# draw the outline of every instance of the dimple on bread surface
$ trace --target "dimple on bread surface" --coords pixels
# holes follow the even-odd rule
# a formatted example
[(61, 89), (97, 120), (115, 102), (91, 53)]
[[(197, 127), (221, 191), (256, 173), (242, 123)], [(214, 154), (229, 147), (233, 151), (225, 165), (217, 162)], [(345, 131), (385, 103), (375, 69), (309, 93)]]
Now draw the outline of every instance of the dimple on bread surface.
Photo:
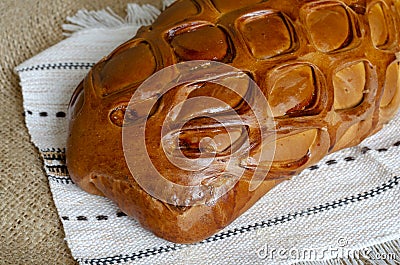
[[(166, 9), (151, 26), (141, 28), (135, 37), (123, 44), (94, 66), (75, 91), (70, 103), (69, 113), (70, 121), (67, 149), (67, 163), (70, 174), (75, 183), (88, 192), (110, 198), (127, 214), (158, 236), (174, 242), (189, 243), (201, 241), (227, 226), (276, 185), (316, 163), (328, 154), (355, 145), (376, 132), (396, 114), (400, 104), (399, 62), (395, 55), (399, 51), (400, 1), (390, 0), (303, 1), (259, 0), (181, 0)], [(264, 165), (250, 163), (243, 166), (245, 172), (232, 189), (212, 204), (188, 206), (175, 206), (152, 197), (136, 182), (125, 160), (122, 139), (123, 124), (129, 102), (136, 89), (154, 73), (174, 64), (194, 60), (209, 60), (224, 63), (242, 70), (258, 85), (267, 100), (275, 123), (276, 139), (273, 143), (276, 151), (271, 166), (260, 186), (251, 192), (249, 188), (253, 167)], [(248, 84), (239, 84), (238, 93), (234, 93), (215, 83), (203, 82), (194, 88), (192, 84), (174, 89), (162, 96), (147, 118), (146, 144), (149, 155), (159, 171), (171, 181), (188, 184), (216, 178), (223, 182), (225, 176), (216, 170), (213, 176), (205, 176), (202, 172), (186, 173), (170, 163), (163, 153), (160, 131), (168, 112), (187, 89), (186, 99), (207, 96), (222, 100), (242, 117), (251, 112), (241, 99), (250, 93)], [(240, 144), (243, 134), (247, 133), (252, 147), (251, 154), (256, 156), (271, 143), (261, 144), (255, 128), (239, 126), (229, 128), (231, 142), (227, 141), (227, 130), (211, 120), (197, 118), (189, 121), (179, 134), (179, 148), (188, 158), (199, 156), (200, 140), (209, 136), (216, 141), (217, 157), (221, 165), (229, 155), (226, 150)], [(192, 106), (191, 111), (195, 113), (205, 110)], [(140, 107), (133, 113), (140, 118)], [(218, 112), (210, 106), (207, 113)], [(181, 113), (189, 118), (192, 113)]]

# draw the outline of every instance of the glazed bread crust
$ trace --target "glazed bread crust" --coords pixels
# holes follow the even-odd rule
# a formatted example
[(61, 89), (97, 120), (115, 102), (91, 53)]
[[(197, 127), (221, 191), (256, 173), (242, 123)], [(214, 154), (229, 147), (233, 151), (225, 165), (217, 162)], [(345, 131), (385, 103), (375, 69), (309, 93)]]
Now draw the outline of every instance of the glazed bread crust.
[[(67, 163), (70, 174), (75, 183), (88, 192), (110, 198), (127, 214), (158, 236), (177, 243), (191, 243), (201, 241), (227, 226), (276, 185), (316, 163), (329, 153), (359, 144), (365, 138), (375, 133), (394, 116), (400, 106), (400, 93), (399, 62), (394, 54), (399, 51), (400, 1), (388, 0), (303, 1), (259, 0), (181, 0), (166, 9), (151, 26), (141, 28), (137, 35), (97, 63), (75, 91), (70, 103), (69, 114), (70, 123), (67, 147)], [(243, 71), (255, 81), (267, 99), (275, 122), (277, 135), (275, 157), (269, 172), (259, 187), (251, 192), (249, 188), (252, 172), (251, 165), (246, 165), (244, 174), (230, 191), (213, 203), (184, 207), (171, 205), (153, 197), (140, 187), (127, 166), (123, 150), (122, 135), (124, 117), (127, 105), (136, 89), (152, 74), (174, 64), (194, 60), (210, 60), (225, 63)], [(204, 179), (201, 172), (191, 176), (172, 165), (163, 154), (159, 129), (181, 90), (188, 89), (184, 85), (169, 92), (159, 99), (157, 107), (147, 118), (146, 143), (149, 155), (159, 171), (168, 176), (169, 180), (179, 183), (197, 182), (196, 178)], [(198, 89), (192, 90), (186, 97), (209, 96), (223, 100), (243, 116), (249, 110), (240, 97), (215, 84), (203, 82)], [(180, 136), (181, 149), (187, 157), (196, 156), (199, 148), (193, 142), (197, 133), (225, 135), (226, 131), (217, 129), (218, 123), (206, 128), (200, 127), (210, 120), (195, 119), (189, 126), (197, 125), (197, 131), (187, 129)], [(254, 128), (237, 128), (238, 134), (247, 129), (253, 148), (250, 154), (258, 154), (262, 148)], [(242, 98), (249, 89), (244, 85)], [(221, 154), (220, 163), (224, 163), (223, 157), (230, 154)], [(215, 171), (215, 177), (221, 177), (220, 172)], [(229, 149), (221, 139), (221, 145)]]

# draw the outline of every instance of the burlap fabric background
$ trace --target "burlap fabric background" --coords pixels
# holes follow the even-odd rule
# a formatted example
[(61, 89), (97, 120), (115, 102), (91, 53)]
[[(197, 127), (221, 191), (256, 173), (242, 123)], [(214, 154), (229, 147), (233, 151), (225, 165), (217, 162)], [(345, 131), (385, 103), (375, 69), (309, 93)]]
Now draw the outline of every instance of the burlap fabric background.
[(21, 91), (17, 75), (13, 71), (14, 67), (43, 50), (60, 41), (63, 37), (61, 27), (66, 17), (74, 14), (79, 9), (97, 10), (109, 6), (123, 17), (127, 2), (150, 3), (159, 6), (159, 1), (143, 0), (82, 0), (78, 1), (64, 0), (1, 0), (0, 5), (0, 161), (0, 264), (75, 264), (64, 240), (63, 230), (51, 197), (47, 179), (42, 168), (42, 162), (38, 152), (31, 142), (24, 122)]

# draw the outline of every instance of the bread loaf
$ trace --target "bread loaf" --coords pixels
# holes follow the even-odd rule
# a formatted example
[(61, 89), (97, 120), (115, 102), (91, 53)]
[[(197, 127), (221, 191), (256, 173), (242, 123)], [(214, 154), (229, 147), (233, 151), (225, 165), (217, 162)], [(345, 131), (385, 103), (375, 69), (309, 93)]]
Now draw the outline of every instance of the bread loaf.
[[(399, 51), (400, 25), (400, 0), (345, 0), (341, 1), (277, 0), (179, 0), (164, 11), (151, 26), (141, 28), (135, 37), (123, 44), (95, 65), (75, 91), (69, 106), (69, 136), (67, 146), (67, 167), (74, 182), (87, 192), (110, 198), (127, 214), (158, 236), (177, 243), (189, 243), (201, 241), (227, 226), (276, 185), (316, 163), (329, 153), (359, 144), (362, 140), (380, 130), (395, 114), (400, 104), (400, 87), (399, 62), (395, 53)], [(252, 99), (250, 83), (237, 82), (235, 93), (223, 86), (206, 79), (180, 85), (157, 97), (148, 115), (139, 114), (143, 105), (128, 105), (136, 90), (153, 74), (172, 65), (195, 60), (208, 60), (226, 64), (241, 70), (259, 87), (270, 109), (269, 115), (275, 124), (273, 130), (276, 139), (265, 144), (260, 142), (261, 129), (247, 124), (232, 123), (228, 128), (216, 120), (227, 113), (210, 103), (190, 106), (182, 115), (184, 123), (175, 133), (177, 139), (170, 152), (179, 151), (188, 159), (202, 159), (204, 139), (213, 140), (212, 161), (208, 169), (184, 170), (169, 160), (161, 133), (164, 123), (179, 102), (200, 97), (210, 97), (222, 101), (244, 120), (256, 112), (243, 98)], [(202, 203), (180, 202), (175, 204), (148, 193), (134, 176), (137, 169), (145, 178), (145, 182), (171, 197), (169, 188), (161, 185), (158, 178), (143, 163), (143, 151), (132, 148), (129, 155), (124, 154), (123, 131), (127, 128), (135, 128), (137, 120), (145, 120), (145, 138), (146, 152), (154, 167), (168, 181), (182, 185), (201, 185), (208, 181), (216, 185), (227, 185), (233, 175), (225, 174), (229, 161), (243, 170), (233, 186), (214, 200)], [(243, 147), (242, 136), (247, 134), (248, 161), (232, 159), (234, 150)], [(251, 183), (255, 167), (267, 167), (261, 182), (252, 190)], [(273, 159), (262, 158), (260, 152), (272, 145), (275, 150)], [(136, 169), (127, 165), (132, 159)]]

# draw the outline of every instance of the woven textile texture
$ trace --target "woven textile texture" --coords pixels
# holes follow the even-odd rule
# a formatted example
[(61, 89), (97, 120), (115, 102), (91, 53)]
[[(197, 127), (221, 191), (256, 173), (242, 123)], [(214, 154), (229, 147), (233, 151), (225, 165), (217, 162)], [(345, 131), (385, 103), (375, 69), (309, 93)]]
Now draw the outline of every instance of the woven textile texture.
[[(29, 262), (30, 254), (24, 247), (37, 252), (38, 245), (48, 246), (40, 253), (49, 260), (39, 260), (39, 255), (30, 263), (66, 263), (72, 260), (67, 258), (62, 237), (56, 242), (50, 241), (54, 233), (61, 233), (58, 218), (62, 221), (66, 240), (74, 258), (81, 264), (290, 264), (294, 262), (310, 260), (313, 264), (338, 264), (337, 258), (343, 256), (347, 264), (358, 264), (360, 250), (369, 249), (361, 253), (373, 264), (396, 264), (399, 259), (400, 217), (400, 179), (399, 173), (400, 123), (400, 114), (378, 134), (366, 140), (359, 146), (341, 151), (327, 157), (321, 162), (274, 189), (265, 196), (252, 208), (221, 232), (198, 244), (190, 245), (173, 244), (158, 238), (141, 228), (135, 221), (121, 213), (113, 203), (104, 198), (87, 194), (78, 188), (70, 179), (65, 165), (66, 115), (68, 101), (74, 89), (95, 62), (125, 40), (130, 38), (142, 23), (154, 18), (154, 9), (130, 5), (131, 24), (116, 23), (113, 28), (97, 28), (82, 12), (76, 19), (81, 18), (82, 27), (89, 27), (56, 44), (60, 39), (54, 39), (54, 46), (46, 50), (49, 45), (33, 51), (27, 48), (26, 56), (13, 64), (20, 78), (23, 98), (12, 104), (22, 106), (11, 113), (19, 113), (22, 131), (23, 112), (31, 139), (41, 152), (30, 160), (25, 157), (28, 151), (24, 150), (17, 154), (15, 150), (2, 152), (10, 161), (2, 170), (11, 177), (1, 178), (6, 204), (24, 205), (14, 220), (10, 219), (5, 230), (10, 231), (10, 226), (25, 222), (31, 232), (13, 228), (25, 240), (30, 240), (39, 228), (44, 229), (50, 223), (55, 224), (46, 232), (42, 232), (42, 240), (33, 239), (22, 246), (10, 239), (16, 236), (1, 238), (7, 249), (0, 255), (11, 259)], [(50, 210), (51, 200), (46, 203), (37, 197), (37, 191), (47, 187), (48, 182), (57, 210)], [(23, 182), (26, 192), (33, 198), (31, 203), (25, 198), (17, 199), (15, 189)], [(17, 131), (2, 131), (13, 135), (5, 146), (15, 149)], [(2, 128), (16, 128), (9, 122), (11, 114), (9, 110)], [(108, 4), (119, 13), (125, 8), (124, 3)], [(24, 214), (35, 211), (40, 213), (39, 217), (25, 219)], [(28, 134), (24, 130), (26, 145), (34, 152), (34, 147), (29, 144)], [(14, 171), (22, 169), (26, 172), (16, 177)], [(310, 249), (319, 255), (306, 257)], [(20, 250), (13, 255), (9, 255), (17, 245)], [(45, 51), (22, 63), (40, 50)], [(44, 168), (42, 172), (39, 156), (43, 158)], [(74, 13), (65, 11), (64, 17)], [(104, 16), (112, 20), (116, 16)], [(16, 85), (11, 91), (19, 91)], [(23, 161), (18, 167), (15, 161)], [(29, 28), (24, 34), (31, 35)], [(18, 44), (24, 43), (22, 36)], [(27, 174), (33, 174), (28, 181)], [(48, 189), (41, 192), (48, 195)], [(64, 20), (59, 20), (59, 28)], [(384, 259), (379, 254), (387, 255)]]
[[(64, 240), (65, 236), (54, 205), (46, 176), (42, 167), (43, 163), (37, 149), (30, 141), (30, 137), (26, 128), (23, 113), (22, 95), (18, 77), (13, 71), (16, 66), (36, 54), (62, 40), (62, 26), (66, 17), (74, 14), (82, 8), (97, 10), (109, 6), (117, 13), (124, 15), (127, 1), (123, 0), (82, 0), (78, 1), (60, 0), (6, 0), (0, 2), (0, 140), (0, 264), (76, 264)], [(160, 3), (153, 1), (155, 5)]]

